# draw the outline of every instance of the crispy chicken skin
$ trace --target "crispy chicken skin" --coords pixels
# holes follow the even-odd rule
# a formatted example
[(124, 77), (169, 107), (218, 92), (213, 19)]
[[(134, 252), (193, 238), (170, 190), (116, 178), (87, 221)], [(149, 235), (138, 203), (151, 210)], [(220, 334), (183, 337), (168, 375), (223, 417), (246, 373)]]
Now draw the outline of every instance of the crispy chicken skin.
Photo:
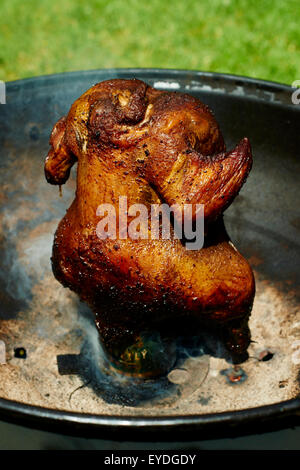
[[(146, 329), (171, 330), (177, 324), (186, 324), (195, 320), (236, 325), (248, 317), (251, 311), (255, 289), (253, 273), (248, 263), (230, 242), (223, 223), (222, 214), (237, 194), (247, 177), (252, 165), (250, 142), (245, 137), (231, 152), (226, 152), (223, 138), (218, 125), (209, 108), (190, 95), (156, 90), (139, 80), (127, 80), (115, 79), (96, 84), (74, 102), (67, 116), (60, 119), (53, 128), (50, 140), (51, 147), (45, 162), (46, 181), (60, 186), (66, 182), (73, 164), (78, 161), (76, 197), (58, 227), (54, 239), (52, 262), (54, 275), (65, 287), (69, 287), (91, 306), (96, 315), (96, 321), (102, 340), (110, 352), (118, 338), (134, 338)], [(128, 205), (142, 203), (150, 210), (151, 204), (204, 204), (206, 233), (204, 247), (200, 250), (187, 250), (180, 239), (168, 239), (134, 239), (99, 240), (95, 230), (100, 217), (95, 214), (100, 203), (113, 203), (118, 216), (119, 196), (127, 196)], [(236, 333), (229, 347), (243, 352), (249, 344), (249, 331), (235, 326)]]

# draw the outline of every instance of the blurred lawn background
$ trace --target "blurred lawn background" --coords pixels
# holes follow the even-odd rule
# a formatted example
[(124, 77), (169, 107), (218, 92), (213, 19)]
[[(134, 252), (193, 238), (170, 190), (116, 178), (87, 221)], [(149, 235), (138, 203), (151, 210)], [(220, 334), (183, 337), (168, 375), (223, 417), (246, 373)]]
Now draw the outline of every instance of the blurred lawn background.
[(149, 67), (191, 69), (230, 73), (272, 80), (290, 84), (300, 77), (300, 0), (166, 0), (88, 0), (0, 0), (0, 78), (5, 81), (39, 75), (78, 70), (121, 67)]

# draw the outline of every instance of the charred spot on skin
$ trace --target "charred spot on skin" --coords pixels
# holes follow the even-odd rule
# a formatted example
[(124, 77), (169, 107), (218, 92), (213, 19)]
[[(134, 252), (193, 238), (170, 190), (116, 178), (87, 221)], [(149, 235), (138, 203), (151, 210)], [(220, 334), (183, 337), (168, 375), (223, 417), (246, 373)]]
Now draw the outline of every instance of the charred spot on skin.
[(14, 349), (14, 356), (17, 358), (26, 359), (27, 355), (26, 349), (23, 347), (19, 347)]
[(247, 375), (243, 369), (239, 366), (234, 366), (227, 369), (220, 370), (220, 374), (225, 376), (227, 383), (231, 385), (235, 385), (243, 383), (247, 378)]

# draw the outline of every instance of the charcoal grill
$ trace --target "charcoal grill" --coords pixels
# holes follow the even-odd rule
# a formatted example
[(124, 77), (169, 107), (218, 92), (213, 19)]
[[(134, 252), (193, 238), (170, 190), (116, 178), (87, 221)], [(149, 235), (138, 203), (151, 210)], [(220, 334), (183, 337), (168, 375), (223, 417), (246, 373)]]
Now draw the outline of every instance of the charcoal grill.
[[(20, 423), (87, 435), (95, 432), (101, 435), (126, 433), (127, 439), (134, 435), (141, 437), (162, 435), (168, 438), (175, 431), (178, 439), (188, 435), (228, 435), (234, 429), (262, 429), (262, 423), (292, 422), (300, 413), (299, 383), (300, 356), (299, 268), (300, 222), (299, 183), (300, 157), (300, 105), (292, 104), (293, 89), (285, 85), (230, 75), (192, 71), (141, 69), (110, 69), (45, 76), (6, 83), (6, 103), (0, 106), (1, 196), (0, 321), (1, 353), (6, 348), (6, 364), (0, 364), (0, 417)], [(54, 278), (51, 270), (50, 259), (54, 230), (74, 197), (76, 168), (59, 196), (59, 190), (45, 183), (43, 168), (50, 132), (57, 119), (66, 113), (74, 100), (95, 83), (111, 78), (134, 78), (138, 78), (157, 88), (190, 93), (209, 105), (216, 115), (229, 150), (244, 136), (249, 137), (254, 155), (254, 165), (246, 184), (223, 218), (232, 241), (254, 268), (257, 290), (250, 322), (252, 337), (248, 360), (236, 368), (222, 357), (211, 355), (199, 346), (186, 348), (182, 367), (173, 369), (168, 377), (145, 381), (120, 377), (110, 370), (103, 358), (91, 312), (72, 292), (63, 288)]]

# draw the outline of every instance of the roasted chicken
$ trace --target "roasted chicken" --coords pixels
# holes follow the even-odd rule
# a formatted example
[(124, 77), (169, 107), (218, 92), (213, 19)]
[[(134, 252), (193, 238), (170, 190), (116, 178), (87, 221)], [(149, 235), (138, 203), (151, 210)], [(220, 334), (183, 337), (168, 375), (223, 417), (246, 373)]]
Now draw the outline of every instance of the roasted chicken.
[[(231, 152), (226, 152), (223, 138), (216, 120), (208, 107), (192, 96), (175, 92), (159, 91), (136, 79), (128, 80), (115, 79), (96, 84), (73, 103), (67, 116), (60, 119), (54, 126), (50, 140), (51, 147), (45, 162), (46, 181), (59, 186), (66, 182), (73, 164), (78, 161), (76, 197), (58, 227), (54, 239), (52, 262), (54, 275), (62, 284), (76, 292), (82, 300), (87, 302), (95, 313), (97, 326), (104, 346), (114, 361), (132, 370), (141, 366), (142, 358), (128, 354), (135, 347), (147, 355), (146, 336), (156, 331), (163, 337), (169, 337), (198, 323), (225, 326), (227, 347), (235, 353), (242, 353), (248, 348), (250, 337), (246, 323), (252, 308), (255, 286), (251, 267), (229, 240), (224, 227), (222, 213), (234, 199), (247, 177), (252, 165), (250, 142), (245, 137)], [(183, 209), (185, 204), (204, 204), (205, 226), (205, 240), (203, 248), (198, 250), (187, 250), (183, 238), (152, 239), (149, 226), (147, 238), (134, 239), (122, 237), (99, 239), (95, 230), (99, 221), (97, 210), (100, 203), (111, 203), (119, 215), (119, 196), (126, 196), (128, 205), (143, 204), (150, 210), (152, 204), (177, 204)], [(158, 373), (152, 369), (151, 360), (147, 367), (149, 375)], [(194, 210), (190, 216), (193, 222), (196, 216)]]

